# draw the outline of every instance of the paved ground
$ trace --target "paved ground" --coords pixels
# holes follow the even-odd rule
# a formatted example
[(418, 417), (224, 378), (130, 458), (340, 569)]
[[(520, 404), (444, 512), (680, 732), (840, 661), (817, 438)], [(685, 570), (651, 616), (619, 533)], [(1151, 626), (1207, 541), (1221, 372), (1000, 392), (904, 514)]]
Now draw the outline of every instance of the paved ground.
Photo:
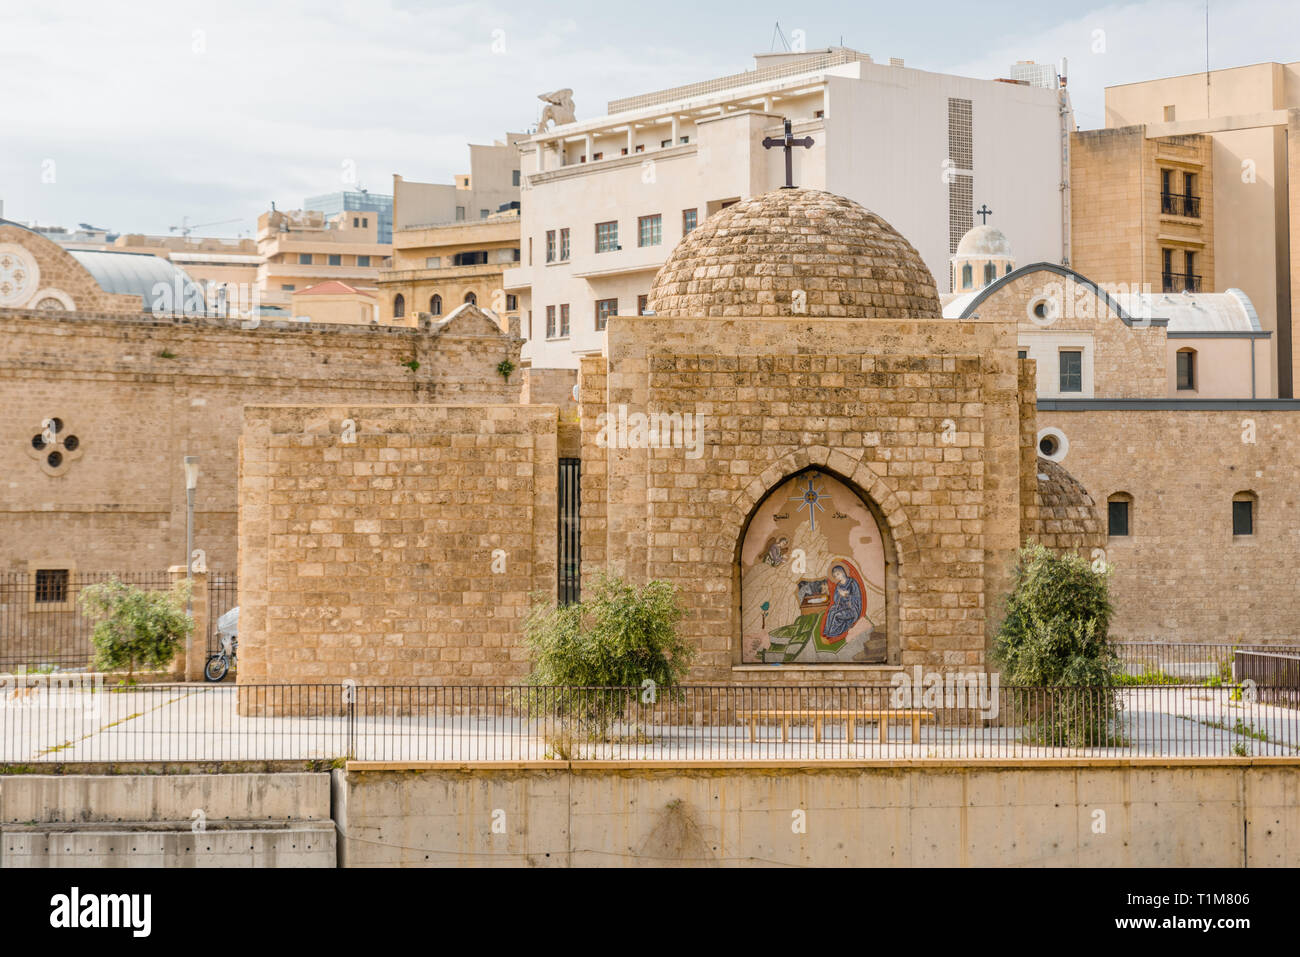
[(815, 741), (811, 725), (793, 726), (786, 742), (777, 723), (758, 726), (758, 741), (751, 743), (747, 725), (699, 727), (685, 725), (615, 726), (612, 743), (566, 742), (554, 729), (523, 717), (480, 717), (452, 714), (356, 718), (350, 729), (346, 717), (241, 717), (237, 712), (234, 685), (149, 686), (120, 692), (46, 692), (0, 701), (0, 762), (207, 761), (331, 759), (348, 755), (367, 760), (534, 760), (549, 757), (679, 760), (1134, 756), (1300, 755), (1300, 711), (1248, 701), (1233, 701), (1228, 688), (1141, 688), (1122, 691), (1124, 746), (1052, 749), (1033, 744), (1024, 727), (948, 727), (923, 724), (920, 742), (913, 745), (908, 722), (890, 723), (888, 743), (879, 743), (875, 724), (858, 727), (856, 743), (846, 742), (843, 724), (827, 722), (821, 742)]

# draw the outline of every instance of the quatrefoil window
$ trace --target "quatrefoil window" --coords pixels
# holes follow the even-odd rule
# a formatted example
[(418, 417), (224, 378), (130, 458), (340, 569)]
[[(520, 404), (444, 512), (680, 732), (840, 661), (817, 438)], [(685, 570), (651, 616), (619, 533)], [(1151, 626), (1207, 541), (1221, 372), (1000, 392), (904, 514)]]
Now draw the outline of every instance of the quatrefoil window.
[(67, 429), (63, 420), (57, 417), (50, 417), (41, 422), (41, 430), (31, 436), (29, 454), (40, 461), (43, 470), (52, 475), (62, 474), (67, 465), (81, 454), (82, 444), (78, 436)]

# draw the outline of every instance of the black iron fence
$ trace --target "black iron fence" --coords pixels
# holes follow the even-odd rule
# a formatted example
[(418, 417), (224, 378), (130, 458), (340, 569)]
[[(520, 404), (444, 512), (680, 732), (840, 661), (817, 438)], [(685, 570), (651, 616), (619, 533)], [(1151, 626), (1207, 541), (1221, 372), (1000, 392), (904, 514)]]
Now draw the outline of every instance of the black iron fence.
[(1123, 675), (1134, 683), (1151, 684), (1230, 683), (1243, 681), (1248, 675), (1234, 669), (1236, 652), (1252, 652), (1300, 655), (1300, 644), (1228, 643), (1192, 643), (1161, 641), (1144, 642), (1116, 642), (1111, 644), (1118, 654)]
[(1200, 216), (1200, 196), (1170, 192), (1161, 192), (1161, 207), (1162, 213), (1195, 218)]
[[(86, 669), (93, 658), (92, 634), (95, 622), (81, 612), (78, 600), (85, 586), (113, 579), (148, 590), (167, 590), (172, 586), (171, 574), (165, 571), (135, 572), (46, 572), (0, 574), (0, 671)], [(208, 633), (204, 639), (210, 652), (217, 648), (216, 619), (225, 612), (237, 605), (237, 578), (232, 574), (209, 572), (208, 577)]]
[(332, 761), (349, 758), (398, 762), (470, 762), (568, 760), (683, 761), (942, 759), (1180, 756), (1300, 756), (1300, 689), (1155, 685), (1104, 689), (1001, 688), (971, 681), (911, 689), (888, 686), (776, 687), (691, 686), (656, 695), (646, 689), (465, 686), (249, 685), (144, 685), (120, 690), (73, 674), (0, 679), (0, 763), (19, 766), (72, 762)]
[(1202, 276), (1198, 274), (1165, 272), (1162, 275), (1162, 291), (1167, 293), (1172, 292), (1187, 292), (1196, 293), (1201, 291)]

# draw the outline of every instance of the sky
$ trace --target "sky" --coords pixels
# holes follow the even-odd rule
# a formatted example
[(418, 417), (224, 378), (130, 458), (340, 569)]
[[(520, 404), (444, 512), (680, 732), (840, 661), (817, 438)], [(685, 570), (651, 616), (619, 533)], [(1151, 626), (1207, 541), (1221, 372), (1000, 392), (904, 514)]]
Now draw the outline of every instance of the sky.
[[(1103, 127), (1104, 86), (1205, 70), (1205, 1), (1172, 0), (1122, 3), (983, 0), (924, 3), (827, 0), (815, 3), (715, 0), (474, 2), (237, 0), (134, 0), (130, 3), (0, 0), (0, 196), (6, 219), (71, 226), (84, 222), (119, 232), (164, 233), (187, 222), (198, 236), (254, 236), (257, 216), (275, 201), (280, 209), (298, 208), (305, 197), (358, 186), (389, 194), (394, 172), (417, 181), (446, 182), (468, 169), (468, 142), (487, 143), (537, 123), (540, 93), (571, 86), (579, 120), (604, 114), (607, 100), (750, 69), (753, 54), (774, 49), (774, 25), (810, 50), (843, 43), (883, 61), (900, 56), (910, 67), (984, 78), (1004, 77), (1015, 60), (1070, 61), (1070, 87), (1080, 128)], [(1271, 60), (1300, 61), (1300, 0), (1209, 0), (1209, 62), (1213, 69)]]

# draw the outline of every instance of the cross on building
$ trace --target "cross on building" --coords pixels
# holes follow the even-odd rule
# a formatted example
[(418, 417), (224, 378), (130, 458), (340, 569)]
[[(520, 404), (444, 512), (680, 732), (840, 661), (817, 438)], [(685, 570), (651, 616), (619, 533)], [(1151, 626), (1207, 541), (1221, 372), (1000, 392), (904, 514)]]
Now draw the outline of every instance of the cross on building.
[(982, 205), (980, 209), (975, 211), (975, 214), (981, 216), (981, 224), (986, 224), (988, 216), (992, 214), (993, 211), (988, 209), (986, 203)]
[(814, 142), (811, 136), (800, 138), (793, 137), (791, 119), (784, 119), (784, 135), (780, 137), (765, 137), (761, 144), (766, 150), (775, 147), (783, 147), (785, 154), (785, 183), (783, 188), (793, 188), (792, 155), (794, 146), (802, 146), (806, 148), (811, 148)]

